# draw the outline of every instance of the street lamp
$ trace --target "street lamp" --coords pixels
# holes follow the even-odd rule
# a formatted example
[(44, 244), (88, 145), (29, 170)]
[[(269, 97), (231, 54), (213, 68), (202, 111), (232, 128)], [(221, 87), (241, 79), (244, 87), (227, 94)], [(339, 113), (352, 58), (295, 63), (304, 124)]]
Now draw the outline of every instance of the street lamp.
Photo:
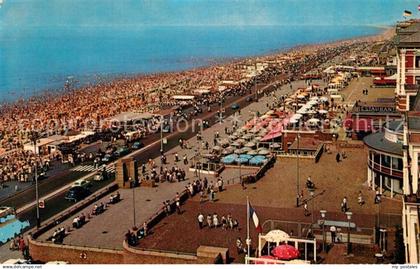
[(297, 140), (296, 158), (297, 159), (296, 168), (297, 169), (296, 174), (296, 207), (299, 207), (299, 197), (300, 193), (299, 180), (299, 146), (299, 135), (298, 133), (296, 138)]
[(38, 173), (37, 168), (38, 170), (37, 155), (37, 140), (39, 139), (39, 135), (38, 132), (34, 131), (31, 131), (30, 135), (30, 139), (33, 143), (34, 145), (35, 165), (34, 172), (35, 184), (36, 204), (36, 220), (37, 228), (41, 227), (40, 226), (41, 220), (40, 220), (39, 201), (39, 197), (38, 178)]
[(348, 222), (348, 228), (347, 233), (348, 231), (347, 240), (347, 254), (349, 255), (351, 252), (350, 234), (350, 221), (352, 216), (352, 212), (348, 211), (344, 214), (346, 214)]
[(327, 211), (325, 210), (320, 210), (320, 212), (322, 220), (322, 224), (323, 238), (323, 249), (324, 253), (326, 251), (325, 244), (326, 239), (325, 232), (325, 219)]

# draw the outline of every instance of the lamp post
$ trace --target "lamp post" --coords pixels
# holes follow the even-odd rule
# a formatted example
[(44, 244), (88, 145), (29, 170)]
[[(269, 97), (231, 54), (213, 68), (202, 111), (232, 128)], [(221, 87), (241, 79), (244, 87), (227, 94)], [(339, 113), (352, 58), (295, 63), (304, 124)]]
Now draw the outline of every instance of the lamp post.
[(299, 207), (299, 197), (300, 193), (299, 178), (299, 153), (298, 155), (299, 147), (299, 133), (296, 138), (297, 140), (297, 144), (296, 157), (297, 161), (296, 166), (297, 171), (296, 172), (296, 207)]
[(34, 131), (31, 131), (30, 140), (33, 142), (34, 146), (35, 163), (34, 172), (35, 185), (36, 205), (36, 220), (37, 228), (41, 227), (40, 226), (41, 221), (40, 218), (39, 201), (39, 197), (38, 178), (38, 173), (37, 168), (38, 170), (37, 156), (37, 140), (39, 139), (39, 135), (38, 132)]
[(351, 252), (350, 234), (350, 223), (352, 216), (352, 212), (349, 211), (345, 213), (347, 217), (348, 223), (348, 228), (347, 233), (348, 231), (347, 238), (347, 254), (348, 256)]
[(160, 129), (160, 151), (162, 155), (164, 151), (163, 148), (163, 125), (164, 117), (162, 114), (161, 118)]
[(219, 121), (220, 124), (222, 124), (223, 118), (222, 110), (223, 108), (223, 95), (224, 94), (220, 93), (220, 102), (219, 100), (220, 106)]
[(132, 196), (133, 197), (132, 201), (133, 205), (133, 227), (137, 226), (136, 225), (136, 211), (135, 196), (135, 188), (134, 183), (132, 187), (133, 191)]
[(325, 219), (327, 211), (325, 210), (320, 210), (320, 212), (322, 220), (322, 224), (323, 238), (323, 252), (326, 252), (325, 243), (326, 239), (325, 232)]

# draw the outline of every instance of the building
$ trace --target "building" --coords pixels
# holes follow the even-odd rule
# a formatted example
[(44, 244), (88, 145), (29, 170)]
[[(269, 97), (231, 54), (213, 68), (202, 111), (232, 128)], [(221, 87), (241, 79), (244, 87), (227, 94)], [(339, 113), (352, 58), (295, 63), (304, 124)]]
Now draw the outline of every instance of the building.
[(369, 187), (373, 190), (378, 189), (381, 195), (385, 195), (384, 190), (389, 191), (389, 196), (394, 197), (395, 194), (403, 194), (403, 120), (393, 120), (383, 125), (383, 130), (364, 137), (364, 142), (368, 150), (367, 177)]
[(415, 98), (420, 87), (420, 22), (414, 21), (411, 23), (400, 23), (397, 27), (395, 41), (397, 57), (397, 73), (396, 86), (397, 108), (401, 111), (408, 111), (410, 108), (410, 104), (413, 104)]

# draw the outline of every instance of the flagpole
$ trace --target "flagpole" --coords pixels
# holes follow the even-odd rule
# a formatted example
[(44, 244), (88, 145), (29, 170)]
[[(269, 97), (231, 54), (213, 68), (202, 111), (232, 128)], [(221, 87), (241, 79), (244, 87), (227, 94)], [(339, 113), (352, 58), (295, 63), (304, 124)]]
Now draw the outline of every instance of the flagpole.
[(247, 195), (247, 241), (246, 239), (247, 247), (247, 256), (250, 257), (250, 235), (249, 222), (250, 216), (249, 213), (250, 215), (249, 199)]

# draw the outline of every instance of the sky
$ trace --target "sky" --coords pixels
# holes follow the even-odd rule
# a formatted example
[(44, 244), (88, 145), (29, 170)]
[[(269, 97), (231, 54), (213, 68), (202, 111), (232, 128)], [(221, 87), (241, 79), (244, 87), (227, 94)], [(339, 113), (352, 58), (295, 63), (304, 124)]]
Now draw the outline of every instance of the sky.
[(420, 2), (419, 0), (4, 0), (3, 6), (0, 10), (0, 26), (9, 28), (30, 27), (49, 27), (53, 26), (74, 27), (132, 27), (148, 25), (161, 25), (168, 26), (187, 25), (191, 26), (222, 25), (242, 26), (251, 25), (373, 25), (383, 26), (392, 24), (402, 19), (402, 12), (406, 9), (413, 11), (413, 17), (420, 17), (417, 7)]

